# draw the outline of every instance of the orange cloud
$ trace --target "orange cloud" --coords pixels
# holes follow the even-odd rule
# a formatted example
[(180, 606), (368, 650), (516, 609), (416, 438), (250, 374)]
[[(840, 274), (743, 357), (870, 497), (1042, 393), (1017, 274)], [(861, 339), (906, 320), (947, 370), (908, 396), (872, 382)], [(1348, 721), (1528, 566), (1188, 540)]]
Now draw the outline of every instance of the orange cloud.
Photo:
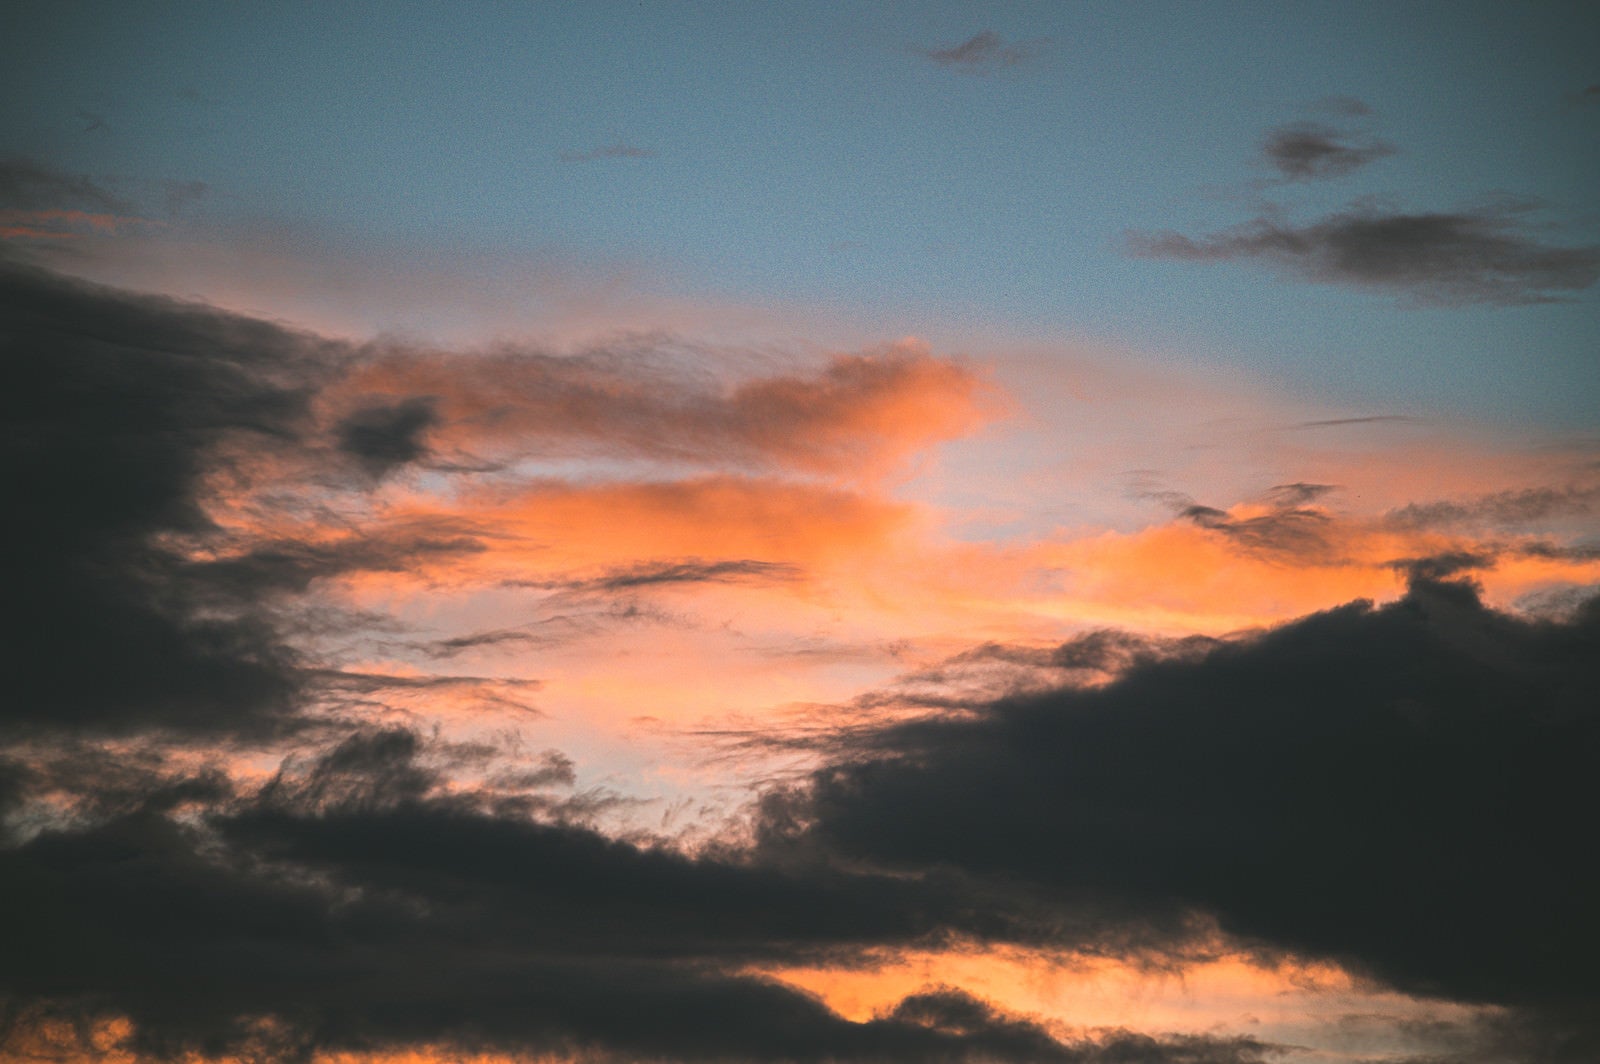
[(0, 208), (0, 239), (74, 239), (87, 234), (114, 234), (125, 228), (155, 226), (161, 224), (142, 218), (111, 213), (61, 208), (35, 209)]
[(514, 349), (466, 356), (388, 350), (357, 366), (328, 398), (336, 408), (369, 403), (378, 395), (392, 401), (427, 398), (438, 416), (428, 441), (441, 451), (464, 451), (504, 460), (516, 456), (608, 456), (731, 467), (776, 466), (811, 473), (854, 475), (884, 473), (932, 444), (970, 433), (1001, 409), (999, 394), (971, 367), (934, 357), (922, 343), (909, 340), (864, 353), (835, 356), (816, 373), (756, 377), (727, 385), (654, 351), (593, 351), (568, 357)]

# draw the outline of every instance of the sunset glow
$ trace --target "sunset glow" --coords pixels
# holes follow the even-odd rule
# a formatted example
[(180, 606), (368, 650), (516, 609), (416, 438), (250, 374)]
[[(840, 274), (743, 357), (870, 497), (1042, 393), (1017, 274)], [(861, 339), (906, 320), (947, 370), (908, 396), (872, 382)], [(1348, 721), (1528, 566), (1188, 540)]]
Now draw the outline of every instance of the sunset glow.
[(0, 734), (0, 1064), (867, 1064), (1586, 1064), (1600, 1058), (1600, 863), (1590, 842), (1600, 813), (1600, 213), (1600, 19), (1581, 5), (772, 5), (114, 4), (25, 2), (0, 34), (0, 344), (7, 361), (8, 635)]

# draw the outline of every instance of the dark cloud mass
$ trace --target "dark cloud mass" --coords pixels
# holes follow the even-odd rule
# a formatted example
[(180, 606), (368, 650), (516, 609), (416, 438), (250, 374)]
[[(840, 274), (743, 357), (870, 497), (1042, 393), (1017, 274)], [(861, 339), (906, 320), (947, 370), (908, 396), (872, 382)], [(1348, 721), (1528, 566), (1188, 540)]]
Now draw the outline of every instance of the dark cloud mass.
[(1588, 1007), (1600, 993), (1593, 957), (1600, 944), (1600, 858), (1587, 840), (1600, 814), (1600, 600), (1590, 600), (1569, 623), (1515, 619), (1483, 608), (1469, 585), (1417, 578), (1406, 598), (1382, 609), (1358, 602), (1193, 656), (1142, 661), (1108, 686), (1002, 700), (980, 713), (891, 727), (844, 762), (820, 773), (801, 808), (788, 811), (799, 839), (883, 869), (951, 868), (1008, 885), (1031, 884), (1062, 907), (1105, 905), (1130, 920), (1170, 921), (1187, 912), (1210, 914), (1229, 933), (1268, 949), (1331, 958), (1407, 992), (1528, 1010), (1595, 1050), (1600, 1036)]
[(8, 602), (15, 628), (3, 647), (10, 684), (0, 724), (122, 731), (156, 727), (214, 732), (274, 730), (292, 710), (297, 688), (294, 656), (265, 617), (246, 602), (230, 601), (159, 538), (203, 535), (210, 525), (197, 500), (210, 456), (232, 441), (269, 451), (292, 443), (307, 423), (308, 340), (288, 331), (162, 301), (121, 296), (38, 273), (11, 269), (0, 280), (0, 317), (10, 386), (4, 395), (5, 473), (13, 495)]
[[(315, 580), (358, 570), (398, 570), (423, 559), (478, 550), (470, 531), (444, 520), (405, 522), (324, 540), (242, 538), (215, 525), (206, 508), (219, 479), (240, 489), (279, 466), (313, 475), (335, 471), (313, 400), (356, 354), (344, 345), (208, 308), (110, 290), (15, 266), (0, 275), (0, 344), (10, 383), (4, 398), (4, 471), (11, 490), (10, 557), (16, 562), (7, 590), (15, 630), (2, 649), (10, 685), (0, 716), (0, 728), (130, 734), (150, 731), (264, 738), (298, 726), (313, 675), (289, 639), (277, 607)], [(421, 455), (419, 436), (430, 420), (424, 399), (356, 409), (338, 423), (333, 444), (375, 477)]]
[(1353, 172), (1376, 160), (1395, 153), (1393, 146), (1377, 141), (1358, 138), (1328, 126), (1312, 123), (1300, 123), (1278, 128), (1268, 133), (1263, 150), (1268, 160), (1287, 180), (1296, 181), (1339, 177)]
[(414, 462), (428, 453), (422, 435), (437, 421), (434, 400), (420, 395), (389, 405), (371, 405), (362, 407), (347, 415), (336, 427), (339, 449), (354, 458), (373, 477), (380, 477), (400, 466)]
[[(33, 1021), (62, 1016), (89, 1030), (95, 1017), (127, 1016), (135, 1025), (124, 1046), (147, 1055), (254, 1051), (270, 1059), (301, 1059), (318, 1049), (371, 1050), (414, 1043), (578, 1054), (582, 1059), (1159, 1062), (1242, 1064), (1266, 1059), (1270, 1048), (1249, 1039), (1161, 1038), (1117, 1032), (1065, 1041), (1039, 1024), (949, 989), (929, 990), (868, 1023), (848, 1022), (802, 993), (764, 979), (720, 974), (749, 960), (812, 955), (843, 944), (919, 939), (935, 928), (988, 920), (949, 876), (920, 881), (852, 874), (812, 862), (760, 863), (733, 851), (690, 858), (666, 849), (613, 840), (577, 826), (532, 821), (490, 793), (443, 791), (436, 750), (412, 732), (389, 729), (353, 735), (301, 770), (284, 772), (251, 796), (194, 790), (203, 818), (171, 816), (171, 802), (130, 811), (90, 826), (45, 831), (0, 853), (0, 901), (9, 915), (0, 966), (11, 1026), (0, 1035), (18, 1045)], [(534, 785), (570, 783), (559, 759)]]
[(1306, 280), (1396, 292), (1422, 304), (1525, 304), (1557, 301), (1590, 287), (1600, 276), (1600, 247), (1547, 245), (1519, 221), (1515, 211), (1493, 208), (1433, 213), (1386, 213), (1373, 208), (1356, 208), (1301, 227), (1265, 218), (1197, 240), (1176, 233), (1130, 234), (1130, 248), (1138, 256), (1200, 262), (1261, 259)]

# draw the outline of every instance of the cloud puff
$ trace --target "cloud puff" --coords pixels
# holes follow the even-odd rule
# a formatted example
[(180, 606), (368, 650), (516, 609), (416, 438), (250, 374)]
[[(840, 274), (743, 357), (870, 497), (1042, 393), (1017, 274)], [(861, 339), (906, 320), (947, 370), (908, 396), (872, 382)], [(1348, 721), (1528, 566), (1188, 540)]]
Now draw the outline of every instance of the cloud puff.
[(1198, 240), (1175, 233), (1129, 234), (1131, 252), (1142, 257), (1200, 262), (1261, 259), (1305, 280), (1395, 292), (1423, 304), (1468, 304), (1516, 305), (1557, 301), (1592, 286), (1600, 276), (1600, 248), (1589, 246), (1566, 247), (1542, 243), (1511, 209), (1493, 207), (1434, 213), (1395, 213), (1361, 206), (1301, 227), (1264, 218)]
[(985, 74), (1021, 63), (1036, 54), (1036, 47), (1020, 42), (1007, 43), (993, 30), (983, 30), (962, 42), (945, 48), (920, 50), (920, 54), (940, 66), (974, 74)]
[(1268, 134), (1263, 149), (1268, 162), (1287, 180), (1301, 181), (1344, 176), (1376, 160), (1395, 153), (1394, 147), (1383, 142), (1361, 138), (1317, 123), (1300, 123), (1277, 128)]

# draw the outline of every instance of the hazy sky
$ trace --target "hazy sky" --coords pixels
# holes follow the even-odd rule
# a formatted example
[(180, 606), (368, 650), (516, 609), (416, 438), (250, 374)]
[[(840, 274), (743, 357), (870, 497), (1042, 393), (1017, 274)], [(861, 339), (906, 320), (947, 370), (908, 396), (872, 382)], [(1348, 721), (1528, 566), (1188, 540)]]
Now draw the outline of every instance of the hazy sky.
[(1590, 4), (23, 4), (0, 18), (0, 313), (13, 537), (0, 790), (0, 1060), (1041, 1061), (1227, 1064), (1595, 1059), (1600, 727), (1600, 19)]

